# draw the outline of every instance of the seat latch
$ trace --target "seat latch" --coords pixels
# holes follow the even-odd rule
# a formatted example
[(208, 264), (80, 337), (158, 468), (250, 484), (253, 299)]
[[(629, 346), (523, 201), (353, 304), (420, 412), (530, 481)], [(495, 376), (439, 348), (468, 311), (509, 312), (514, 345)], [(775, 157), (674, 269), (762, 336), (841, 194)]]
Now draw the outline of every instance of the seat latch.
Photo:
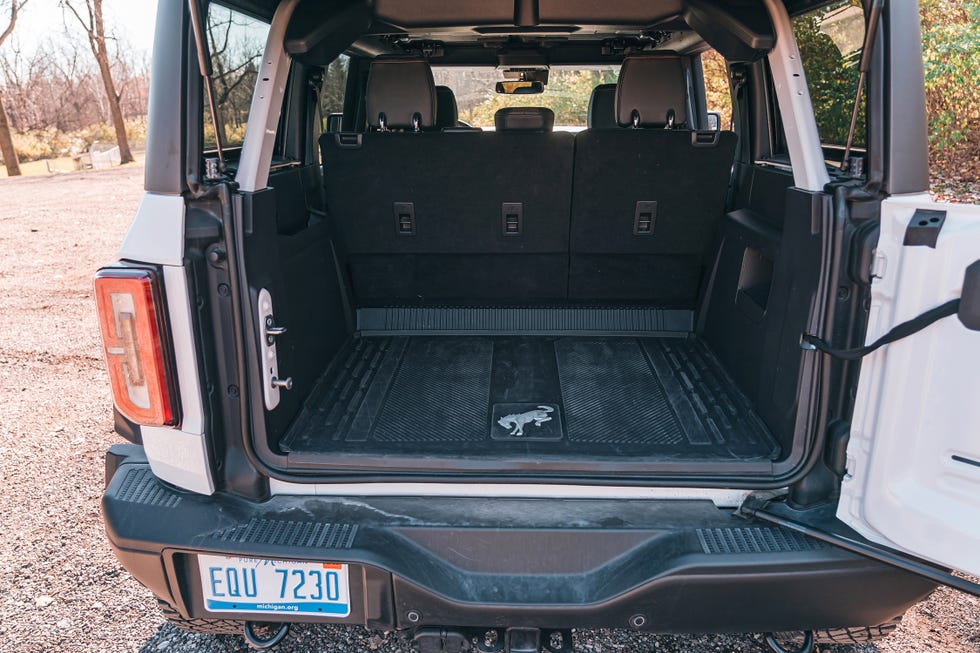
[(654, 234), (657, 210), (657, 201), (637, 201), (635, 209), (633, 234), (636, 236), (645, 236)]
[(518, 236), (522, 234), (523, 226), (523, 203), (502, 203), (502, 223), (503, 235), (508, 236)]
[(393, 211), (396, 223), (396, 234), (403, 236), (412, 236), (416, 235), (416, 231), (414, 209), (414, 204), (410, 202), (393, 202)]

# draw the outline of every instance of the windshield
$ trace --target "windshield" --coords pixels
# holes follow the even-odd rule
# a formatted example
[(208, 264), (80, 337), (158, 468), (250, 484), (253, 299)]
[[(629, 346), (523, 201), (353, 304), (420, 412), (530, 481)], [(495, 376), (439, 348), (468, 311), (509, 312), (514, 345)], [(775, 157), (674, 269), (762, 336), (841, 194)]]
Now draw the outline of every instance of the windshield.
[(497, 94), (494, 89), (496, 82), (504, 80), (503, 72), (493, 67), (433, 67), (435, 84), (449, 87), (455, 94), (458, 107), (458, 116), (460, 121), (474, 127), (493, 130), (495, 112), (501, 108), (526, 106), (547, 107), (555, 112), (555, 130), (577, 131), (586, 128), (589, 104), (593, 88), (598, 85), (618, 81), (619, 66), (567, 67), (556, 66), (550, 69), (549, 81), (543, 94), (529, 95), (513, 95)]

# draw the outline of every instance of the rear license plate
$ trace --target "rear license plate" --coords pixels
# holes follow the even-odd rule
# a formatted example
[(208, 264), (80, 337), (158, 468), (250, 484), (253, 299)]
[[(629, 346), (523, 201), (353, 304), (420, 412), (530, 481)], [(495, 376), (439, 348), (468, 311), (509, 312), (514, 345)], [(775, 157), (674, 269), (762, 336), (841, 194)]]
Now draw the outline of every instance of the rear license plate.
[(348, 566), (344, 564), (321, 562), (314, 563), (205, 555), (198, 555), (198, 561), (206, 609), (212, 612), (234, 612), (276, 614), (319, 614), (336, 617), (347, 617), (350, 613)]

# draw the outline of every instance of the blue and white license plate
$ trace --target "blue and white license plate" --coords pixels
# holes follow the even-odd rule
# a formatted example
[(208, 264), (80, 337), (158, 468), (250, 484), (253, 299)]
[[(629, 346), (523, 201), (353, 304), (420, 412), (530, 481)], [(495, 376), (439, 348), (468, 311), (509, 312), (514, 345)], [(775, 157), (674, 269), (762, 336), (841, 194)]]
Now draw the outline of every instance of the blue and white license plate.
[(317, 614), (336, 617), (344, 617), (350, 615), (350, 602), (348, 568), (346, 564), (323, 562), (316, 563), (203, 555), (198, 555), (198, 561), (206, 609), (212, 612), (234, 612), (276, 614)]

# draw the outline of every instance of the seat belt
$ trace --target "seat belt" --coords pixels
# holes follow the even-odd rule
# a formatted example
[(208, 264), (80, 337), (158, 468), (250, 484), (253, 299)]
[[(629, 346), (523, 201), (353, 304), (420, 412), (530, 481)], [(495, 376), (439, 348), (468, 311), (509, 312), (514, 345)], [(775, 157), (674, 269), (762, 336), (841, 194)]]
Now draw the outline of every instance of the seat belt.
[[(730, 75), (730, 82), (733, 86), (732, 99), (733, 122), (736, 130), (737, 139), (736, 144), (735, 162), (746, 165), (750, 164), (751, 158), (744, 153), (749, 146), (749, 136), (748, 103), (745, 93), (747, 82), (747, 77), (744, 70), (732, 68)], [(730, 178), (726, 198), (726, 211), (732, 211), (734, 206), (736, 187), (736, 179), (734, 171)], [(720, 129), (725, 127), (719, 124)]]
[(885, 345), (907, 337), (920, 331), (941, 319), (957, 314), (961, 301), (958, 297), (925, 312), (918, 316), (896, 326), (872, 343), (866, 346), (849, 349), (841, 349), (835, 348), (825, 341), (811, 334), (803, 333), (800, 343), (801, 348), (808, 350), (816, 350), (835, 358), (846, 360), (856, 360), (864, 357)]

